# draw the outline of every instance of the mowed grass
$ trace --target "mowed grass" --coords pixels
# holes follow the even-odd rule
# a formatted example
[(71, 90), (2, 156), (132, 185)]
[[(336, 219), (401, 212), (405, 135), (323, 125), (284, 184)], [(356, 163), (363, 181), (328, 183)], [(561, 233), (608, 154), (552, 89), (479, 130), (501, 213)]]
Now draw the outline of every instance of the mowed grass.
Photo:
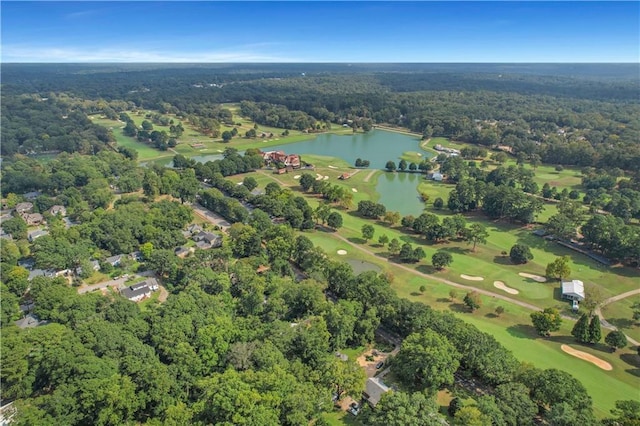
[(633, 320), (633, 313), (634, 311), (632, 307), (635, 303), (640, 303), (640, 296), (635, 296), (617, 301), (605, 306), (601, 309), (603, 316), (612, 324), (619, 328), (626, 334), (635, 340), (640, 342), (640, 321)]
[[(617, 400), (634, 398), (637, 394), (637, 376), (640, 372), (639, 360), (635, 360), (635, 351), (629, 349), (612, 353), (602, 345), (591, 347), (577, 344), (569, 334), (574, 322), (565, 320), (561, 330), (548, 339), (538, 338), (531, 324), (529, 310), (498, 299), (482, 296), (482, 307), (472, 314), (467, 312), (462, 305), (463, 291), (456, 288), (457, 298), (451, 301), (449, 294), (452, 287), (413, 275), (378, 257), (372, 258), (362, 251), (335, 239), (331, 233), (319, 232), (304, 233), (316, 244), (324, 248), (330, 257), (337, 260), (360, 259), (376, 263), (394, 276), (392, 286), (399, 296), (430, 305), (435, 309), (452, 311), (455, 315), (493, 336), (516, 356), (519, 360), (530, 363), (539, 368), (556, 368), (569, 372), (584, 384), (593, 399), (596, 413), (600, 417), (606, 416)], [(561, 344), (569, 344), (575, 348), (592, 354), (612, 364), (614, 370), (607, 372), (591, 364), (573, 357), (561, 351)], [(507, 311), (499, 317), (494, 314), (496, 306), (503, 306)], [(347, 250), (347, 255), (341, 256), (336, 253), (340, 249)], [(418, 289), (424, 285), (426, 290), (423, 294)]]
[[(483, 307), (474, 314), (465, 313), (461, 303), (464, 292), (458, 289), (458, 300), (449, 300), (450, 286), (402, 270), (386, 260), (388, 250), (377, 243), (377, 238), (383, 233), (402, 242), (424, 245), (428, 258), (414, 266), (417, 270), (469, 286), (501, 293), (493, 285), (494, 280), (504, 281), (507, 285), (520, 291), (518, 295), (504, 295), (543, 307), (555, 306), (570, 314), (569, 304), (559, 298), (559, 282), (541, 283), (518, 276), (519, 271), (544, 275), (546, 264), (563, 255), (569, 255), (571, 260), (572, 277), (584, 281), (588, 290), (597, 286), (604, 298), (637, 288), (639, 272), (628, 268), (605, 268), (585, 256), (533, 235), (530, 228), (486, 220), (483, 216), (469, 215), (466, 220), (485, 224), (490, 234), (486, 245), (479, 245), (475, 254), (467, 243), (457, 241), (446, 244), (428, 244), (420, 236), (409, 234), (396, 227), (362, 218), (353, 212), (338, 209), (343, 216), (344, 226), (337, 232), (352, 242), (377, 254), (372, 256), (338, 239), (331, 233), (317, 231), (305, 233), (313, 242), (324, 249), (335, 260), (358, 260), (372, 263), (392, 273), (395, 278), (392, 285), (400, 297), (421, 301), (437, 309), (449, 310), (492, 335), (514, 353), (520, 361), (530, 362), (540, 368), (558, 368), (570, 372), (583, 383), (593, 398), (597, 416), (606, 416), (616, 400), (637, 397), (637, 377), (640, 373), (637, 356), (631, 349), (612, 354), (600, 345), (594, 348), (577, 345), (569, 335), (573, 322), (566, 320), (558, 336), (547, 339), (538, 338), (530, 324), (529, 310), (501, 300), (483, 296)], [(604, 359), (614, 365), (614, 371), (607, 372), (562, 352), (559, 347), (564, 342)], [(530, 245), (535, 259), (527, 265), (514, 266), (501, 254), (517, 242)], [(334, 183), (355, 187), (358, 191), (355, 195), (363, 198), (375, 192), (375, 182), (363, 182), (368, 170), (363, 170), (347, 181), (330, 180)], [(444, 271), (436, 272), (429, 266), (431, 255), (438, 250), (450, 251), (454, 259), (453, 264)], [(256, 175), (262, 186), (278, 178), (297, 192), (298, 188), (293, 175)], [(364, 223), (372, 224), (375, 230), (374, 239), (365, 244), (361, 237), (361, 228)], [(460, 274), (476, 275), (486, 277), (482, 282), (467, 281), (460, 278)], [(497, 318), (493, 313), (498, 304), (506, 309), (506, 313)], [(320, 201), (317, 196), (305, 194), (309, 202), (313, 207)], [(447, 186), (433, 183), (436, 192), (444, 194)], [(341, 173), (335, 169), (317, 169), (317, 173)], [(337, 250), (347, 250), (347, 255), (339, 256)], [(619, 302), (610, 306), (615, 314)], [(423, 294), (418, 290), (423, 284), (427, 289)], [(381, 172), (376, 172), (373, 177), (379, 176)], [(449, 215), (445, 210), (440, 215)]]
[(103, 117), (95, 116), (90, 116), (92, 122), (111, 130), (116, 140), (118, 146), (124, 146), (136, 150), (138, 153), (138, 161), (148, 161), (158, 159), (164, 157), (173, 157), (175, 154), (169, 151), (160, 151), (146, 144), (139, 142), (135, 138), (124, 135), (122, 128), (125, 125), (121, 122), (116, 120), (111, 120)]

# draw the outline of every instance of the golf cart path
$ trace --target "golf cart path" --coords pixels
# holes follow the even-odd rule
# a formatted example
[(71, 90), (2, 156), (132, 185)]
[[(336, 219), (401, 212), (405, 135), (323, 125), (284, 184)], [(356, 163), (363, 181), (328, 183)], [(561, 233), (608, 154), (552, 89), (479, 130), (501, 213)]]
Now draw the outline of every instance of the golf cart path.
[[(472, 291), (488, 296), (509, 302), (533, 311), (541, 311), (541, 308), (532, 304), (511, 298), (504, 295), (478, 288), (461, 284), (442, 278), (429, 275), (403, 265), (392, 262), (388, 259), (386, 259), (387, 262), (414, 275), (420, 276), (427, 279), (436, 281), (457, 288)], [(354, 248), (380, 259), (378, 255), (372, 251), (366, 248), (353, 243), (341, 235), (333, 234), (332, 235)], [(635, 294), (640, 293), (640, 288), (611, 298), (606, 300), (603, 305)], [(600, 317), (600, 321), (603, 327), (612, 330), (617, 330), (617, 328), (603, 319), (599, 307), (595, 313)], [(627, 336), (627, 341), (632, 345), (639, 346), (640, 343)], [(574, 318), (563, 315), (563, 319), (576, 321)]]
[[(496, 293), (482, 289), (457, 283), (443, 278), (437, 277), (420, 272), (404, 265), (391, 262), (386, 258), (387, 262), (412, 274), (443, 283), (453, 287), (476, 292), (484, 295), (510, 302), (528, 309), (538, 311), (542, 310), (540, 307), (521, 301)], [(381, 258), (373, 252), (364, 247), (362, 247), (337, 234), (333, 234), (335, 237), (357, 249), (375, 257), (379, 259)]]
[[(603, 327), (614, 330), (618, 330), (616, 326), (613, 325), (604, 319), (604, 316), (602, 315), (601, 308), (609, 304), (623, 299), (635, 295), (640, 294), (640, 288), (620, 294), (607, 299), (604, 301), (596, 308), (594, 313), (600, 318), (600, 322)], [(630, 345), (640, 346), (640, 342), (633, 339), (626, 335), (628, 343), (632, 344)]]

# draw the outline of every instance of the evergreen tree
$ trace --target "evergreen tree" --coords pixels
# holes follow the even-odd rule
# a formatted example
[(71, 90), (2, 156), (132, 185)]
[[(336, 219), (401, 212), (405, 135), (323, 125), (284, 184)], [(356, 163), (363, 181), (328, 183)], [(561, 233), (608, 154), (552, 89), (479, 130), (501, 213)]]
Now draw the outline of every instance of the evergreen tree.
[(591, 319), (588, 329), (589, 343), (593, 344), (597, 343), (601, 340), (602, 336), (601, 329), (600, 318), (595, 314)]
[(582, 343), (586, 343), (590, 341), (589, 328), (590, 330), (589, 323), (589, 319), (587, 314), (583, 314), (574, 326), (571, 332), (572, 336), (576, 337), (576, 340)]

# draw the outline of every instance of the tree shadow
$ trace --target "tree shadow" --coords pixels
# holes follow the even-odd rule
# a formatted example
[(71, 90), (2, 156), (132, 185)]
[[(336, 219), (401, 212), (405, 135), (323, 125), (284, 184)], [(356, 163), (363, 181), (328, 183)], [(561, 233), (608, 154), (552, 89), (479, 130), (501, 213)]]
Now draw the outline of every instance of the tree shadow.
[(628, 369), (624, 371), (634, 376), (639, 377), (640, 377), (640, 369)]
[(449, 307), (452, 311), (460, 313), (470, 313), (470, 311), (468, 307), (464, 304), (460, 303), (451, 303)]
[(348, 241), (355, 244), (359, 244), (361, 245), (366, 243), (366, 240), (362, 239), (364, 238), (354, 237), (350, 237), (346, 239), (348, 240)]
[(624, 353), (626, 354), (620, 354), (620, 359), (624, 362), (634, 367), (640, 371), (640, 356), (635, 354)]
[(447, 298), (438, 298), (436, 301), (439, 303), (451, 303), (452, 301), (451, 299)]
[(607, 319), (608, 322), (614, 325), (619, 328), (625, 329), (629, 329), (633, 327), (634, 326), (636, 322), (633, 320), (626, 318), (614, 318), (610, 319)]
[(416, 267), (416, 270), (422, 273), (427, 274), (433, 274), (438, 271), (432, 266), (430, 265), (421, 265)]
[(503, 256), (494, 256), (494, 258), (493, 262), (497, 264), (509, 266), (513, 266), (513, 263), (511, 262), (509, 257)]
[(443, 251), (458, 254), (464, 255), (472, 252), (470, 248), (454, 247), (456, 246), (453, 247), (445, 247), (441, 249)]
[(519, 338), (534, 339), (539, 336), (534, 326), (523, 324), (518, 324), (506, 328), (507, 331), (511, 336)]
[(498, 316), (498, 315), (494, 313), (488, 313), (484, 316), (491, 319), (499, 317)]
[(420, 296), (424, 295), (422, 294), (424, 293), (416, 292), (411, 292), (410, 295), (415, 297)]

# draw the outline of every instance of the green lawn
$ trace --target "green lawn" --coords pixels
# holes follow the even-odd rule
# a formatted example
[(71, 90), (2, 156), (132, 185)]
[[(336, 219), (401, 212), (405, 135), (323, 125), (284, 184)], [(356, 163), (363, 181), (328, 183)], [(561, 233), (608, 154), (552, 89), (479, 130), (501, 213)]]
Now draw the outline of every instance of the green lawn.
[[(566, 321), (558, 337), (539, 340), (532, 331), (528, 310), (501, 300), (483, 297), (483, 307), (474, 314), (460, 312), (460, 300), (449, 301), (451, 287), (429, 279), (414, 275), (395, 267), (386, 261), (387, 250), (376, 243), (378, 236), (384, 233), (403, 242), (423, 245), (427, 253), (427, 259), (416, 266), (419, 271), (434, 274), (429, 266), (431, 255), (437, 250), (448, 250), (455, 259), (450, 267), (435, 275), (463, 284), (500, 293), (493, 285), (494, 280), (504, 281), (507, 285), (520, 291), (518, 295), (506, 295), (541, 307), (556, 306), (570, 313), (568, 304), (559, 299), (559, 283), (539, 283), (519, 276), (518, 271), (543, 275), (546, 265), (558, 256), (569, 255), (571, 259), (572, 278), (581, 279), (588, 288), (598, 287), (604, 297), (635, 289), (640, 275), (637, 270), (626, 268), (605, 268), (588, 258), (531, 234), (531, 228), (490, 221), (481, 216), (471, 215), (467, 217), (468, 221), (480, 222), (486, 226), (490, 234), (486, 245), (480, 245), (475, 253), (471, 253), (470, 246), (463, 242), (433, 245), (425, 242), (421, 237), (406, 233), (396, 227), (364, 219), (347, 211), (340, 210), (345, 223), (339, 234), (380, 255), (373, 257), (335, 238), (333, 234), (319, 231), (305, 233), (313, 242), (321, 247), (333, 258), (343, 260), (360, 260), (374, 263), (395, 276), (392, 286), (399, 296), (421, 301), (437, 309), (451, 310), (480, 329), (493, 335), (522, 361), (530, 362), (541, 368), (558, 368), (568, 371), (581, 381), (593, 397), (597, 415), (601, 417), (607, 415), (615, 400), (632, 398), (637, 392), (637, 378), (640, 368), (635, 352), (630, 349), (611, 354), (600, 346), (595, 348), (575, 346), (570, 335), (571, 321)], [(605, 359), (614, 366), (614, 371), (606, 372), (586, 362), (565, 354), (560, 349), (561, 343), (567, 343)], [(530, 246), (535, 260), (524, 266), (514, 266), (500, 254), (516, 243), (524, 243)], [(364, 169), (348, 181), (331, 181), (356, 188), (358, 197), (375, 199), (375, 184), (363, 181), (368, 172)], [(258, 175), (261, 186), (276, 178), (287, 184), (296, 185), (296, 181), (290, 175), (268, 176)], [(361, 237), (361, 228), (364, 223), (373, 224), (375, 231), (373, 240), (365, 245)], [(624, 310), (630, 311), (629, 305), (619, 302), (607, 308), (613, 312), (609, 316), (626, 315)], [(427, 186), (435, 194), (445, 194), (447, 185), (428, 182)], [(460, 274), (485, 276), (482, 282), (467, 281), (460, 278)], [(506, 309), (506, 313), (497, 319), (493, 313), (498, 304)], [(317, 205), (318, 199), (311, 195), (306, 196), (311, 205)], [(318, 173), (338, 173), (342, 170), (322, 169)], [(347, 250), (347, 255), (339, 256), (336, 250)], [(418, 289), (424, 284), (428, 290), (421, 294)], [(462, 298), (463, 292), (458, 289), (458, 299)], [(449, 213), (433, 211), (445, 217)], [(631, 336), (638, 330), (634, 324)]]

